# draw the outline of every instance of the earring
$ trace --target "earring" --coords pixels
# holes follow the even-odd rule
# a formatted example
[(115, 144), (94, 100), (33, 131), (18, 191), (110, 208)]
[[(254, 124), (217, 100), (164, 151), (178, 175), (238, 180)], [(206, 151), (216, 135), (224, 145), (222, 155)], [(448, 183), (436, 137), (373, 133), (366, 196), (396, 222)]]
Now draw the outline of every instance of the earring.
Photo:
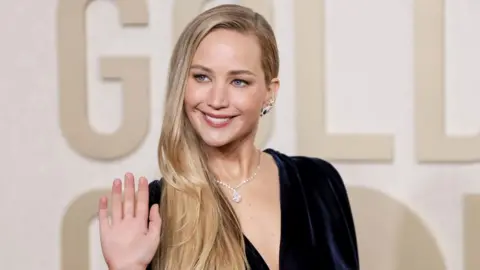
[(268, 106), (263, 107), (261, 110), (260, 116), (262, 117), (268, 113), (273, 107), (274, 103), (274, 98), (272, 98), (267, 105)]

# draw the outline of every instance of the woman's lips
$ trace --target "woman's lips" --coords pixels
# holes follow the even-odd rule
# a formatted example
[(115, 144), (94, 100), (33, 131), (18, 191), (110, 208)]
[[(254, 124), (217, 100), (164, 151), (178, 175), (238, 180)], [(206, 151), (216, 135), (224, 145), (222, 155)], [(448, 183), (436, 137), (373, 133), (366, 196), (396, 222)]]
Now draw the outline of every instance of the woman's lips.
[(217, 128), (222, 128), (228, 126), (231, 122), (234, 117), (230, 116), (222, 115), (215, 115), (204, 113), (203, 114), (204, 118), (207, 124), (212, 127)]

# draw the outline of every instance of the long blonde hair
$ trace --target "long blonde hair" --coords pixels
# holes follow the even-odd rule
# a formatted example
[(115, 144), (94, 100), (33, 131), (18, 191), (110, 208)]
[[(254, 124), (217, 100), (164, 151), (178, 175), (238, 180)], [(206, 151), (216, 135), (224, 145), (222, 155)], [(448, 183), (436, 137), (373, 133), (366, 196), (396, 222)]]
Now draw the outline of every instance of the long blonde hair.
[(160, 245), (152, 263), (153, 270), (182, 270), (245, 269), (248, 265), (244, 251), (245, 245), (241, 227), (231, 205), (213, 179), (212, 174), (207, 164), (207, 157), (203, 151), (201, 142), (184, 112), (184, 95), (192, 58), (201, 41), (212, 31), (218, 29), (225, 29), (255, 35), (263, 52), (261, 62), (267, 84), (278, 76), (279, 68), (278, 50), (273, 30), (264, 17), (248, 8), (237, 5), (221, 5), (203, 12), (187, 25), (176, 44), (170, 62), (164, 119), (158, 149), (159, 166), (163, 177), (162, 194), (160, 201), (160, 212), (162, 219), (162, 231)]

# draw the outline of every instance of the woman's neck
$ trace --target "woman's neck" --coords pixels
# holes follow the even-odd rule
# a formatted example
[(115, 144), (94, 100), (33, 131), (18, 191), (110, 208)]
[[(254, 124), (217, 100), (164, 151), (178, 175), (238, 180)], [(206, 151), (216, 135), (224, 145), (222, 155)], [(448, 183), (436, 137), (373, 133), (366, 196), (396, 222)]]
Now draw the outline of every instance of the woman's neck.
[(256, 148), (253, 142), (244, 142), (243, 144), (233, 147), (229, 147), (226, 149), (216, 148), (208, 149), (208, 160), (210, 168), (217, 178), (217, 180), (234, 185), (250, 177), (259, 165), (261, 154), (260, 150)]

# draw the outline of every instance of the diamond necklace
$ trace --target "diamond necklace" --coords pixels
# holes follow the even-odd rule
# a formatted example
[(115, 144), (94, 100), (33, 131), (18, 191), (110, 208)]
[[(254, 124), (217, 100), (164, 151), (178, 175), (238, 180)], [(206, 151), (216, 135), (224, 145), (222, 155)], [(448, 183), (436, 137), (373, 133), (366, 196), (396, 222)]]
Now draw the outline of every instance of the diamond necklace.
[(248, 178), (239, 183), (237, 186), (233, 187), (229, 185), (228, 184), (218, 180), (214, 180), (219, 184), (222, 185), (227, 188), (231, 190), (233, 192), (232, 196), (232, 200), (237, 203), (238, 203), (241, 201), (242, 197), (238, 191), (238, 190), (240, 187), (254, 179), (256, 176), (261, 164), (261, 152), (260, 152), (258, 164), (252, 175)]

